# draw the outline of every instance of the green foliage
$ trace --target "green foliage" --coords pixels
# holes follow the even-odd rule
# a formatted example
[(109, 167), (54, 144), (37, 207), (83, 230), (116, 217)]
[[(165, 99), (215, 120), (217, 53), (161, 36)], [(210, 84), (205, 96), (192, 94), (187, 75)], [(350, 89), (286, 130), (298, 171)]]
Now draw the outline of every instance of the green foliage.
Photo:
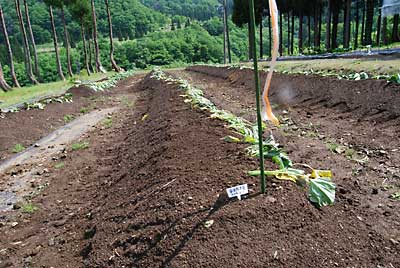
[(221, 39), (212, 36), (198, 24), (194, 24), (184, 29), (168, 32), (160, 32), (152, 33), (136, 41), (128, 41), (116, 46), (116, 58), (120, 60), (121, 66), (128, 69), (133, 67), (140, 68), (146, 68), (152, 65), (156, 65), (160, 66), (172, 64), (174, 62), (190, 63), (193, 62), (208, 62), (213, 63), (220, 62), (223, 56), (223, 52)]
[(400, 192), (395, 192), (397, 193), (394, 193), (390, 195), (390, 199), (400, 201)]
[(335, 196), (335, 191), (336, 187), (333, 183), (329, 178), (315, 178), (317, 179), (313, 179), (309, 180), (309, 195), (310, 201), (317, 205), (319, 207), (330, 205), (334, 204)]
[(13, 147), (12, 152), (15, 153), (19, 153), (25, 150), (25, 147), (21, 144), (17, 144)]
[(89, 148), (89, 143), (87, 142), (83, 142), (81, 143), (76, 143), (71, 145), (71, 149), (74, 151), (81, 150)]
[(112, 118), (108, 118), (106, 119), (102, 122), (103, 126), (107, 129), (112, 127), (113, 123), (113, 122)]
[(54, 168), (59, 169), (61, 169), (65, 167), (65, 163), (63, 162), (61, 162), (56, 164), (55, 163)]
[(75, 116), (73, 115), (64, 115), (64, 117), (63, 118), (65, 123), (68, 123), (75, 119)]
[(206, 29), (211, 36), (218, 36), (223, 34), (224, 26), (223, 22), (221, 18), (219, 18), (215, 17), (207, 21), (203, 24), (204, 29)]
[(23, 213), (27, 213), (29, 214), (33, 213), (38, 210), (38, 207), (31, 203), (26, 203), (21, 206), (21, 210)]
[(218, 0), (206, 0), (198, 1), (176, 0), (142, 0), (143, 4), (154, 9), (159, 11), (163, 13), (174, 15), (179, 15), (188, 17), (202, 21), (207, 20), (212, 17), (217, 15), (217, 10), (216, 8), (219, 4)]

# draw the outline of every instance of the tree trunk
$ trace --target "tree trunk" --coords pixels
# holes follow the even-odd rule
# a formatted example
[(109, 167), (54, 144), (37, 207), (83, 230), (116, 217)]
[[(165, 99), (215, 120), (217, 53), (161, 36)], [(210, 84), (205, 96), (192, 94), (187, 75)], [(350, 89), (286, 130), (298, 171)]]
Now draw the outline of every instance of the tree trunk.
[(336, 49), (337, 47), (337, 39), (338, 29), (339, 15), (339, 11), (336, 7), (334, 11), (333, 10), (333, 15), (332, 32), (332, 43), (331, 47), (332, 49)]
[(350, 44), (351, 22), (351, 0), (346, 0), (345, 11), (346, 14), (345, 19), (345, 33), (344, 46), (345, 48), (349, 48)]
[(223, 23), (223, 56), (224, 54), (223, 60), (224, 64), (227, 64), (227, 46), (226, 33), (226, 29), (225, 14), (223, 14), (223, 19), (222, 17)]
[(249, 45), (249, 49), (248, 53), (249, 51), (248, 59), (249, 61), (252, 60), (252, 54), (253, 56), (252, 49), (252, 45), (251, 30), (252, 32), (251, 28), (251, 24), (249, 22), (248, 24), (248, 39)]
[(308, 47), (311, 47), (311, 16), (307, 16), (308, 32)]
[(71, 64), (70, 45), (69, 39), (69, 35), (65, 18), (64, 7), (63, 5), (61, 8), (61, 17), (63, 25), (64, 31), (64, 46), (66, 50), (67, 64), (68, 74), (71, 78), (73, 75), (73, 73)]
[(393, 19), (392, 37), (392, 42), (398, 42), (400, 41), (399, 24), (399, 14), (396, 14)]
[(279, 29), (280, 27), (279, 34), (280, 32), (279, 37), (279, 53), (281, 57), (283, 54), (283, 17), (282, 12), (279, 12), (280, 17), (279, 22)]
[(367, 0), (366, 15), (366, 21), (364, 41), (364, 45), (372, 45), (372, 30), (373, 26), (374, 8), (374, 0)]
[(92, 75), (91, 74), (89, 67), (87, 51), (86, 38), (85, 30), (84, 25), (82, 20), (81, 23), (81, 32), (83, 45), (84, 55), (84, 61), (86, 68), (88, 76)]
[(331, 49), (331, 24), (332, 4), (332, 0), (328, 0), (328, 7), (326, 19), (326, 29), (325, 46), (328, 51), (329, 50)]
[(40, 73), (38, 63), (38, 59), (36, 45), (34, 36), (30, 20), (29, 11), (27, 3), (27, 0), (24, 0), (25, 14), (26, 21), (28, 29), (30, 39), (34, 58), (34, 73), (39, 79), (40, 77)]
[(24, 55), (25, 59), (24, 64), (25, 62), (25, 68), (28, 79), (34, 84), (39, 84), (39, 83), (36, 79), (33, 73), (32, 68), (30, 53), (29, 45), (25, 27), (23, 20), (22, 13), (20, 7), (20, 2), (19, 0), (15, 0), (15, 3), (16, 11), (19, 22), (22, 35), (23, 43)]
[(299, 37), (298, 41), (299, 53), (301, 54), (303, 50), (303, 13), (301, 12), (299, 16)]
[(318, 13), (319, 15), (318, 7), (314, 7), (314, 47), (318, 47), (318, 34), (319, 30), (318, 28), (319, 22)]
[(98, 71), (94, 68), (93, 67), (93, 60), (92, 55), (93, 51), (92, 46), (92, 41), (91, 41), (93, 37), (93, 32), (89, 33), (88, 34), (88, 44), (89, 60), (89, 67), (91, 72), (94, 73)]
[(294, 17), (294, 12), (292, 12), (292, 15), (291, 20), (292, 18), (291, 25), (291, 53), (293, 56), (294, 52), (294, 21), (295, 15)]
[(228, 13), (228, 9), (227, 0), (224, 0), (224, 8), (225, 18), (226, 32), (227, 44), (228, 56), (228, 60), (230, 64), (232, 63), (231, 46), (230, 39), (229, 26)]
[(57, 35), (54, 20), (53, 11), (52, 6), (49, 6), (49, 11), (51, 26), (52, 30), (53, 40), (56, 58), (56, 64), (58, 72), (60, 79), (64, 81), (65, 79), (62, 68), (59, 55), (58, 46)]
[(290, 17), (291, 19), (290, 15), (290, 12), (288, 12), (287, 15), (287, 53), (289, 56), (290, 52), (290, 48), (291, 34)]
[(382, 38), (381, 38), (383, 43), (385, 46), (388, 45), (387, 32), (387, 18), (385, 17), (383, 18), (382, 33)]
[(105, 72), (105, 71), (101, 64), (100, 55), (99, 46), (97, 38), (97, 22), (96, 13), (95, 9), (94, 0), (91, 0), (92, 8), (93, 27), (93, 37), (94, 43), (95, 57), (96, 71), (99, 72)]
[(317, 45), (320, 50), (321, 44), (322, 28), (322, 5), (319, 5), (318, 20), (318, 24), (319, 24), (318, 28), (318, 32)]
[(363, 12), (362, 21), (361, 38), (361, 43), (364, 44), (365, 28), (365, 21), (366, 13), (365, 2), (366, 1), (362, 0), (363, 7), (362, 8), (362, 14)]
[(263, 53), (264, 55), (263, 50), (263, 27), (262, 22), (261, 20), (259, 32), (260, 36), (260, 56), (259, 56), (261, 60), (263, 57)]
[(14, 86), (19, 88), (20, 86), (15, 73), (15, 69), (13, 61), (13, 54), (6, 26), (3, 11), (1, 5), (0, 6), (0, 22), (2, 26), (2, 29), (3, 35), (5, 39), (5, 43), (7, 48), (10, 71), (10, 72)]
[(356, 22), (355, 31), (355, 35), (354, 48), (356, 49), (358, 48), (358, 44), (359, 28), (359, 1), (357, 1), (356, 4), (356, 19), (355, 17)]
[(4, 76), (2, 66), (0, 62), (0, 89), (1, 89), (6, 92), (10, 90), (11, 90), (11, 88), (7, 83), (4, 78)]
[(377, 24), (376, 42), (376, 45), (379, 46), (380, 46), (381, 35), (382, 25), (382, 19), (381, 14), (379, 14)]
[(269, 47), (268, 52), (269, 57), (272, 57), (272, 35), (271, 16), (268, 16), (268, 23), (269, 39)]

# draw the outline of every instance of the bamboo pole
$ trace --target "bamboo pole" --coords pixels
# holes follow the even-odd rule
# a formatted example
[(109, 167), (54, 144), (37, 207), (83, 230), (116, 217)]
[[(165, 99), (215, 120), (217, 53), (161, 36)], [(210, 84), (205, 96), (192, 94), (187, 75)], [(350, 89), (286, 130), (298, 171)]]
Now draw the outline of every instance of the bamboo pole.
[(259, 140), (259, 155), (260, 167), (261, 193), (266, 194), (266, 184), (264, 163), (263, 140), (263, 133), (261, 112), (260, 93), (260, 81), (258, 67), (258, 62), (256, 44), (256, 38), (255, 34), (256, 24), (255, 19), (254, 0), (249, 0), (250, 20), (250, 32), (249, 34), (252, 41), (249, 45), (252, 46), (252, 53), (254, 68), (255, 85), (256, 93), (257, 115), (258, 132)]

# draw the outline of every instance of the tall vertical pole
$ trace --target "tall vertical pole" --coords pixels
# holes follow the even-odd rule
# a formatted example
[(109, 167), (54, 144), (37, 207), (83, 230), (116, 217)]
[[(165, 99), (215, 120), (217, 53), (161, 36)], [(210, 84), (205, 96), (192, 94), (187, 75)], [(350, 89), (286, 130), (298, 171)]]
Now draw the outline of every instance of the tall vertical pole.
[(250, 18), (250, 22), (249, 22), (251, 30), (249, 34), (252, 41), (249, 45), (252, 46), (252, 53), (254, 68), (254, 72), (256, 93), (257, 115), (259, 146), (260, 173), (261, 187), (261, 193), (266, 194), (266, 185), (264, 165), (263, 141), (262, 116), (261, 118), (260, 87), (260, 81), (259, 76), (257, 55), (256, 44), (256, 38), (255, 34), (256, 24), (255, 19), (254, 0), (249, 0)]
[(227, 36), (226, 31), (227, 33), (226, 20), (226, 11), (224, 5), (223, 7), (223, 25), (223, 41), (224, 57), (224, 64), (227, 64)]
[(227, 0), (224, 0), (224, 8), (225, 20), (226, 34), (227, 44), (228, 60), (230, 64), (232, 63), (231, 48), (230, 39), (229, 28), (228, 15), (229, 17), (228, 9)]

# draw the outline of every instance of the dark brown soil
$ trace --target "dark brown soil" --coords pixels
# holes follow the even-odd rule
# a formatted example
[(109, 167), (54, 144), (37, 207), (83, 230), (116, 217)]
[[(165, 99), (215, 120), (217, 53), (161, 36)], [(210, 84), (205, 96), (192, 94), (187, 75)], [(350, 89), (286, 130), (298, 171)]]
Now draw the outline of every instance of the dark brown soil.
[[(380, 207), (373, 205), (377, 198), (366, 192), (366, 182), (355, 183), (362, 178), (344, 177), (351, 165), (347, 160), (320, 147), (320, 141), (286, 136), (292, 158), (299, 163), (299, 158), (310, 160), (314, 166), (335, 167), (335, 181), (339, 184), (338, 199), (336, 205), (318, 210), (307, 201), (305, 191), (290, 183), (269, 182), (267, 196), (257, 195), (258, 180), (247, 176), (246, 171), (257, 168), (257, 162), (243, 153), (244, 145), (226, 143), (220, 139), (231, 133), (217, 120), (210, 119), (206, 113), (192, 110), (183, 100), (177, 86), (146, 78), (140, 88), (133, 87), (129, 90), (140, 92), (141, 97), (133, 109), (125, 107), (113, 120), (113, 128), (95, 130), (84, 137), (91, 144), (89, 149), (67, 153), (64, 169), (54, 169), (51, 162), (45, 165), (50, 168), (48, 189), (32, 200), (40, 209), (32, 214), (10, 213), (3, 216), (7, 221), (1, 229), (0, 254), (1, 265), (5, 267), (261, 267), (400, 267), (398, 235), (398, 204), (384, 201)], [(249, 103), (252, 94), (225, 81), (204, 74), (200, 79), (191, 73), (193, 81), (201, 84), (203, 79), (221, 87), (205, 90), (227, 108), (238, 100), (228, 89), (223, 94), (216, 94), (230, 87)], [(224, 194), (226, 187), (249, 182), (252, 195), (241, 201), (228, 201)], [(205, 228), (205, 222), (213, 220), (211, 227)], [(14, 221), (20, 223), (13, 228), (8, 225)], [(267, 163), (267, 168), (273, 168), (272, 163)]]
[[(400, 115), (400, 86), (395, 84), (389, 84), (385, 81), (379, 80), (364, 80), (356, 81), (340, 80), (330, 77), (323, 77), (315, 75), (306, 76), (304, 75), (287, 75), (275, 73), (271, 92), (272, 100), (278, 103), (290, 104), (301, 103), (311, 106), (318, 104), (328, 108), (336, 108), (342, 112), (350, 112), (361, 119), (368, 118), (376, 120), (379, 123), (399, 119)], [(240, 70), (236, 68), (224, 68), (204, 66), (195, 66), (188, 68), (188, 70), (197, 72), (224, 79), (232, 83), (233, 86), (250, 88), (254, 88), (254, 78), (253, 71), (249, 69)], [(262, 82), (266, 79), (267, 72), (261, 72)]]
[(73, 95), (75, 97), (81, 98), (82, 97), (88, 97), (92, 96), (96, 94), (96, 91), (87, 86), (83, 85), (78, 85), (80, 86), (74, 86), (67, 90), (67, 93), (69, 93)]

